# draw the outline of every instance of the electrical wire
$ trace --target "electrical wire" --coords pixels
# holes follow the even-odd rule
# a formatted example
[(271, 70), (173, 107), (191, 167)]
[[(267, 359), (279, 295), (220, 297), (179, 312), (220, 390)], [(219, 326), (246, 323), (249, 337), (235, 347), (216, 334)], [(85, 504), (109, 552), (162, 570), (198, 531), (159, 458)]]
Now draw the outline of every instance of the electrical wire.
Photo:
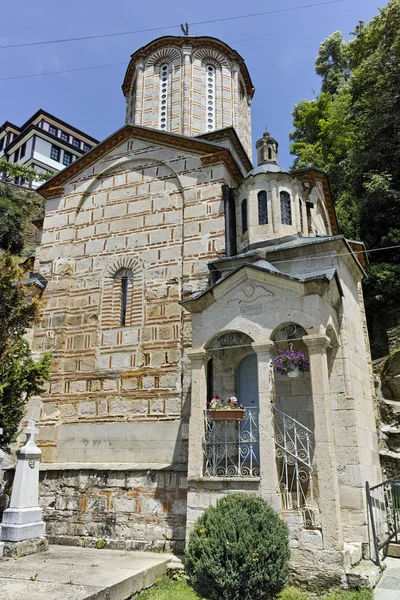
[[(0, 49), (17, 48), (63, 43), (77, 41), (88, 40), (112, 37), (167, 30), (168, 29), (179, 28), (180, 24), (158, 27), (122, 32), (117, 32), (102, 34), (69, 38), (22, 43), (17, 44), (1, 45)], [(274, 14), (283, 13), (310, 8), (344, 2), (348, 0), (325, 0), (327, 1), (312, 4), (308, 4), (296, 7), (290, 7), (261, 12), (207, 20), (189, 23), (188, 26), (195, 26), (216, 23), (262, 16)]]
[[(127, 66), (127, 61), (120, 61), (122, 62), (111, 63), (71, 69), (55, 71), (33, 74), (29, 74), (6, 77), (0, 77), (0, 81), (6, 81), (38, 77), (61, 74), (65, 74), (84, 71), (123, 65)], [(307, 25), (302, 26), (286, 30), (271, 32), (262, 35), (231, 42), (230, 45), (237, 44), (283, 34), (290, 33), (307, 28)], [(320, 21), (318, 24), (330, 23), (335, 20), (339, 20), (360, 15), (360, 12), (345, 15), (326, 21)], [(375, 13), (375, 9), (371, 8), (367, 12), (374, 11)]]

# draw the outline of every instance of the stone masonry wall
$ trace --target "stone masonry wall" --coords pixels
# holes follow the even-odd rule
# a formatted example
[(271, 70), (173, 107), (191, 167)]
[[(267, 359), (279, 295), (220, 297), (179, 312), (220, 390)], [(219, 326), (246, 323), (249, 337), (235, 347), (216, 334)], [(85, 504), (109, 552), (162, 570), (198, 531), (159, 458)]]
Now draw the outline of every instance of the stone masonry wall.
[[(43, 397), (39, 414), (31, 415), (39, 421), (39, 443), (43, 451), (43, 462), (169, 462), (174, 459), (172, 447), (164, 457), (155, 454), (154, 449), (159, 440), (172, 440), (182, 415), (188, 420), (187, 398), (190, 384), (190, 368), (185, 353), (191, 345), (191, 316), (177, 304), (184, 295), (206, 287), (208, 278), (208, 261), (224, 253), (224, 217), (221, 185), (233, 183), (229, 173), (223, 166), (204, 167), (199, 157), (136, 139), (119, 146), (65, 187), (64, 196), (47, 202), (42, 243), (38, 251), (36, 268), (49, 280), (44, 296), (46, 303), (41, 324), (35, 331), (33, 350), (38, 353), (51, 349), (54, 356), (51, 381)], [(137, 430), (127, 425), (140, 421), (165, 422), (163, 437), (143, 438), (141, 457), (134, 453)], [(120, 268), (131, 270), (133, 279), (129, 284), (127, 325), (119, 326), (121, 303), (120, 283), (112, 280)], [(81, 439), (80, 448), (103, 442), (98, 460), (77, 449), (76, 455), (66, 457), (60, 438)], [(106, 424), (127, 423), (126, 442), (121, 457)], [(74, 426), (73, 435), (63, 433), (62, 428)], [(185, 462), (185, 452), (178, 451), (178, 462)], [(187, 438), (187, 428), (181, 431)]]
[[(184, 472), (167, 470), (101, 470), (97, 469), (79, 470), (57, 470), (40, 471), (40, 504), (43, 509), (47, 535), (51, 543), (96, 547), (105, 545), (109, 548), (164, 551), (169, 550), (182, 553), (185, 541), (187, 480)], [(9, 492), (15, 471), (11, 469), (5, 472), (5, 493)]]

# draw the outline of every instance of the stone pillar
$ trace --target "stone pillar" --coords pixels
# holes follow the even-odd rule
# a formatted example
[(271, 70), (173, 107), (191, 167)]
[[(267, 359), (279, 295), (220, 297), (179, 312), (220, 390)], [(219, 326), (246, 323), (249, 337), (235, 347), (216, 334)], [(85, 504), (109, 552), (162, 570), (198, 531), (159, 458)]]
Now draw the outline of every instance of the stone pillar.
[(34, 421), (29, 421), (25, 433), (27, 437), (24, 445), (17, 452), (17, 461), (10, 503), (10, 507), (4, 511), (1, 529), (1, 539), (7, 542), (19, 542), (30, 539), (41, 538), (45, 535), (45, 524), (42, 520), (42, 510), (38, 505), (39, 471), (39, 464), (42, 451), (35, 445), (34, 436), (37, 432)]
[(198, 477), (202, 475), (203, 469), (203, 447), (204, 425), (204, 411), (206, 407), (207, 391), (207, 364), (210, 357), (205, 350), (192, 350), (188, 352), (188, 356), (191, 361), (192, 365), (191, 394), (191, 406), (189, 426), (188, 468), (188, 477)]
[(138, 125), (142, 125), (142, 101), (143, 91), (144, 69), (144, 65), (141, 61), (137, 66), (136, 83), (135, 108), (134, 106), (134, 124)]
[(258, 376), (259, 420), (260, 465), (261, 483), (261, 492), (263, 497), (277, 510), (281, 510), (282, 506), (280, 493), (278, 491), (279, 484), (276, 464), (275, 451), (275, 436), (273, 407), (274, 399), (274, 378), (271, 360), (274, 354), (275, 348), (272, 342), (264, 343), (253, 343), (252, 347), (257, 354)]
[(190, 91), (191, 75), (190, 71), (191, 63), (190, 59), (191, 51), (191, 47), (183, 47), (182, 51), (183, 53), (183, 58), (184, 62), (183, 67), (183, 130), (181, 133), (186, 136), (191, 136), (190, 117)]
[(322, 334), (315, 334), (303, 336), (303, 341), (308, 348), (309, 356), (315, 430), (315, 445), (314, 460), (317, 471), (319, 496), (318, 500), (320, 508), (324, 550), (342, 550), (343, 546), (342, 528), (340, 510), (340, 504), (333, 425), (328, 367), (326, 350), (329, 345), (329, 338)]

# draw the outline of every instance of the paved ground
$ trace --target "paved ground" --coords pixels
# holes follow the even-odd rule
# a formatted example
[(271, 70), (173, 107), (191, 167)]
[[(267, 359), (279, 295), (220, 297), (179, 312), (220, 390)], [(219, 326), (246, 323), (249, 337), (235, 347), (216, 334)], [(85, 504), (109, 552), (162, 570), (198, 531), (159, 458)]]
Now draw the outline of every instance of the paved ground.
[(374, 600), (400, 600), (400, 559), (392, 558), (386, 558), (385, 562), (387, 566), (380, 581), (375, 589)]
[(173, 559), (172, 555), (143, 552), (92, 549), (58, 546), (51, 546), (48, 552), (15, 559), (5, 559), (0, 562), (0, 600), (19, 600), (26, 598), (33, 600), (124, 600), (133, 594), (150, 585), (165, 572), (169, 562)]

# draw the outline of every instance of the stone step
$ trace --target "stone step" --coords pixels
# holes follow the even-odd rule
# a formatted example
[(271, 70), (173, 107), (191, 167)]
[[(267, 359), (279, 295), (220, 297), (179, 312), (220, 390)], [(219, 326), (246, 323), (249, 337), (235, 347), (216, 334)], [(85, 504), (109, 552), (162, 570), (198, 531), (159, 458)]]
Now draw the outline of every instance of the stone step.
[(400, 558), (400, 543), (392, 542), (388, 545), (387, 552), (387, 556), (393, 558)]
[(61, 598), (65, 600), (127, 600), (144, 589), (149, 587), (166, 572), (171, 561), (175, 564), (174, 555), (145, 552), (125, 551), (57, 546), (50, 546), (49, 551), (20, 558), (5, 558), (0, 563), (0, 578), (1, 600), (20, 600), (25, 597), (34, 600)]

